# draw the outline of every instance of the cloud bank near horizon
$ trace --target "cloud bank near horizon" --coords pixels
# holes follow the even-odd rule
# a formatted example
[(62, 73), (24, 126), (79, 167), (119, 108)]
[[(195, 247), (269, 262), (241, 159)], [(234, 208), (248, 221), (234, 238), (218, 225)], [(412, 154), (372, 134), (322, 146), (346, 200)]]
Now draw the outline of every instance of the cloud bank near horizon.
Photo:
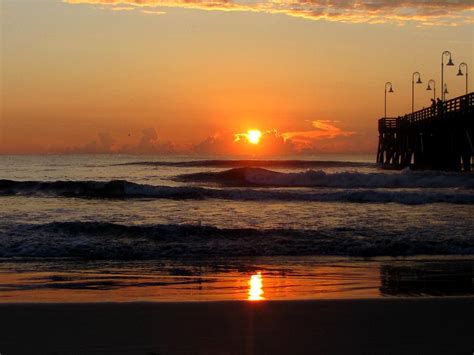
[[(83, 145), (70, 146), (64, 149), (50, 149), (53, 153), (78, 154), (178, 154), (229, 155), (233, 156), (256, 155), (266, 156), (279, 155), (330, 153), (360, 152), (371, 151), (373, 147), (361, 145), (361, 138), (354, 132), (346, 131), (334, 125), (336, 122), (325, 120), (308, 121), (308, 129), (303, 131), (279, 133), (276, 129), (263, 131), (261, 136), (260, 143), (256, 145), (248, 142), (245, 138), (246, 133), (218, 132), (195, 144), (177, 144), (160, 138), (156, 129), (152, 127), (145, 128), (141, 131), (140, 136), (133, 137), (133, 141), (120, 141), (109, 133), (99, 132), (96, 138)], [(237, 136), (241, 138), (236, 140)]]
[(472, 0), (252, 0), (102, 0), (63, 0), (64, 3), (98, 5), (102, 8), (117, 11), (130, 11), (135, 9), (144, 13), (161, 15), (165, 13), (157, 9), (169, 7), (195, 9), (213, 11), (237, 11), (256, 12), (272, 14), (284, 14), (290, 16), (312, 20), (324, 20), (333, 22), (378, 24), (389, 23), (401, 25), (410, 22), (423, 26), (460, 26), (474, 23), (474, 4)]

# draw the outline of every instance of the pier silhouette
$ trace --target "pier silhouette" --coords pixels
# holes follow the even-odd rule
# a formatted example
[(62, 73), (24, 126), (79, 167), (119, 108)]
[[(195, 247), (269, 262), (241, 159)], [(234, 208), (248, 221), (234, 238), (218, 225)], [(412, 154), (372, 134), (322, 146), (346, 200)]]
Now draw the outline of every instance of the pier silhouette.
[(407, 167), (418, 169), (428, 169), (452, 171), (471, 171), (471, 160), (474, 154), (474, 92), (445, 101), (440, 101), (430, 107), (396, 118), (385, 117), (378, 120), (379, 139), (377, 157), (377, 163), (387, 168), (401, 169)]

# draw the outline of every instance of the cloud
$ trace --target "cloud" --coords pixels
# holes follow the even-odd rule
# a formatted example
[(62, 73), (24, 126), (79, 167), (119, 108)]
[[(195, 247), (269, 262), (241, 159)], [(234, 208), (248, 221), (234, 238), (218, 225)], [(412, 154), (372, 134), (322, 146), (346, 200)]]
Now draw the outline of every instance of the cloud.
[(84, 145), (80, 146), (67, 147), (62, 153), (68, 153), (89, 154), (97, 154), (108, 153), (113, 152), (114, 148), (115, 140), (109, 133), (103, 132), (98, 132), (98, 139), (94, 139)]
[(234, 142), (239, 142), (237, 141), (243, 140), (247, 142), (251, 140), (251, 134), (257, 134), (255, 135), (259, 138), (258, 139), (264, 138), (266, 135), (275, 133), (276, 132), (275, 130), (271, 131), (263, 132), (259, 132), (261, 131), (253, 129), (251, 130), (246, 131), (248, 132), (234, 134)]
[(117, 6), (113, 7), (108, 7), (110, 8), (105, 7), (101, 7), (101, 9), (108, 9), (112, 11), (131, 11), (135, 10), (135, 7), (131, 6)]
[(369, 151), (373, 148), (369, 146), (357, 136), (355, 132), (343, 130), (335, 125), (338, 122), (323, 120), (310, 121), (311, 125), (308, 130), (302, 131), (286, 132), (280, 133), (275, 129), (262, 132), (259, 144), (252, 144), (247, 140), (248, 133), (241, 133), (233, 134), (229, 132), (212, 135), (193, 147), (192, 151), (199, 154), (222, 155), (259, 155), (263, 156), (278, 155), (280, 156), (298, 154), (333, 153), (340, 153), (350, 151), (358, 151), (362, 150)]
[(61, 149), (50, 148), (50, 153), (85, 154), (156, 154), (164, 155), (168, 154), (240, 156), (287, 156), (297, 154), (364, 152), (373, 150), (372, 143), (369, 138), (358, 135), (354, 132), (344, 130), (336, 126), (337, 122), (325, 120), (308, 121), (309, 125), (308, 130), (281, 133), (275, 129), (262, 131), (259, 143), (254, 145), (247, 140), (247, 133), (236, 133), (228, 131), (216, 133), (197, 143), (184, 143), (180, 144), (162, 139), (154, 127), (143, 128), (139, 134), (133, 133), (121, 134), (114, 137), (109, 133), (99, 132), (96, 138), (82, 145), (71, 146)]
[(311, 122), (312, 126), (312, 129), (305, 131), (287, 132), (281, 134), (285, 141), (290, 140), (298, 146), (302, 148), (307, 148), (313, 146), (317, 141), (327, 139), (331, 139), (343, 137), (348, 137), (352, 136), (356, 132), (345, 131), (340, 128), (335, 126), (334, 121), (324, 120), (316, 120)]
[(141, 12), (145, 14), (154, 15), (161, 15), (166, 14), (166, 12), (157, 10), (142, 10)]
[(191, 149), (192, 152), (198, 154), (237, 156), (253, 156), (258, 155), (262, 156), (279, 155), (288, 155), (294, 153), (295, 149), (291, 141), (285, 141), (283, 137), (275, 130), (262, 132), (259, 144), (252, 144), (246, 138), (248, 133), (238, 133), (236, 134), (229, 132), (218, 133), (208, 137), (201, 142), (195, 145)]
[(140, 137), (137, 143), (133, 144), (126, 144), (118, 148), (117, 147), (117, 152), (127, 154), (129, 153), (134, 154), (172, 154), (180, 151), (180, 147), (172, 142), (159, 140), (158, 134), (153, 127), (149, 127), (143, 129)]
[(177, 145), (169, 141), (165, 141), (159, 140), (158, 134), (154, 128), (149, 127), (143, 129), (140, 136), (136, 138), (129, 134), (128, 137), (132, 142), (123, 139), (120, 141), (112, 137), (109, 133), (103, 132), (98, 132), (98, 138), (92, 140), (84, 145), (70, 146), (63, 149), (52, 149), (53, 152), (57, 152), (69, 154), (108, 154), (112, 153), (127, 154), (170, 154), (184, 152), (186, 147)]
[(63, 0), (63, 2), (71, 4), (89, 4), (116, 7), (121, 6), (125, 7), (146, 8), (143, 12), (161, 14), (163, 12), (154, 9), (165, 7), (187, 8), (216, 11), (248, 11), (275, 14), (285, 14), (290, 16), (313, 20), (321, 20), (351, 23), (367, 23), (371, 24), (386, 23), (402, 24), (412, 22), (426, 26), (456, 26), (474, 23), (474, 4), (472, 0), (256, 0), (252, 1), (246, 0), (110, 0)]

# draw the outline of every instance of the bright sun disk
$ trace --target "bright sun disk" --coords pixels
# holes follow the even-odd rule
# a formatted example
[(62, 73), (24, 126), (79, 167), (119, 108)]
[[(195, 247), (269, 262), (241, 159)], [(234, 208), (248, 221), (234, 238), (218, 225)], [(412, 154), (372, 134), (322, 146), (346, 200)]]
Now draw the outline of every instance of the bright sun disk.
[(258, 130), (248, 130), (247, 134), (247, 138), (250, 143), (254, 144), (258, 144), (261, 138), (262, 133)]

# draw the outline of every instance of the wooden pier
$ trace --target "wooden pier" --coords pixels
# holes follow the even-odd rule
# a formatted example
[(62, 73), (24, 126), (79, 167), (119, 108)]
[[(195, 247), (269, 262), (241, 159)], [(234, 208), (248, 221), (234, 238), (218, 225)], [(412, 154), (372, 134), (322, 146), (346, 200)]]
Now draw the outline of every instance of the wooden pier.
[(474, 155), (474, 92), (466, 95), (451, 99), (435, 107), (431, 107), (397, 118), (382, 118), (378, 121), (379, 139), (377, 158), (377, 162), (385, 167), (398, 169), (409, 167), (416, 169), (427, 169), (453, 171), (471, 171), (472, 166), (471, 162)]

